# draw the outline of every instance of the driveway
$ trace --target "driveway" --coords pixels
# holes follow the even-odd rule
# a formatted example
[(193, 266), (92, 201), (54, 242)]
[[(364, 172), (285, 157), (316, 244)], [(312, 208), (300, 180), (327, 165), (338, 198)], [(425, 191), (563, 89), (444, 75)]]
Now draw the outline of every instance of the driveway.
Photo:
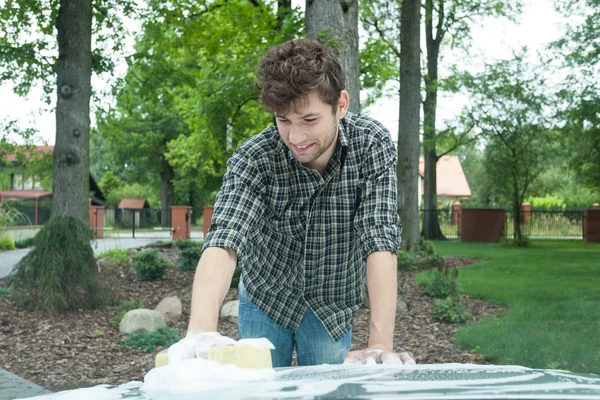
[[(158, 241), (170, 240), (171, 239), (159, 238), (142, 238), (138, 239), (128, 238), (107, 238), (103, 239), (99, 239), (91, 243), (95, 254), (99, 254), (111, 249), (128, 249), (146, 246), (148, 244)], [(2, 252), (0, 254), (0, 278), (7, 277), (14, 267), (31, 249), (27, 248), (28, 249), (20, 249)]]

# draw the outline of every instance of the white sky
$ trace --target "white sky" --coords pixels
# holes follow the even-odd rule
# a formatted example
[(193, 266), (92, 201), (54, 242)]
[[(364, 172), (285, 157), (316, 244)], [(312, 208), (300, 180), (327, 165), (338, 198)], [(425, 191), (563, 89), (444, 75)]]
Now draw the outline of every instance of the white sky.
[[(472, 45), (470, 53), (474, 58), (466, 62), (479, 65), (481, 61), (490, 62), (495, 59), (510, 58), (512, 50), (527, 45), (530, 51), (543, 50), (545, 45), (561, 36), (560, 16), (553, 8), (552, 0), (524, 0), (525, 6), (518, 26), (505, 20), (493, 19), (484, 20), (480, 26), (472, 27)], [(49, 111), (49, 106), (40, 100), (42, 96), (42, 90), (35, 87), (27, 98), (22, 98), (12, 93), (11, 84), (0, 85), (0, 122), (10, 119), (18, 119), (22, 128), (35, 127), (40, 132), (35, 141), (38, 145), (42, 143), (54, 144), (55, 128), (55, 114)], [(398, 126), (398, 99), (386, 99), (379, 100), (374, 106), (365, 111), (388, 127), (396, 141)], [(441, 96), (438, 101), (438, 120), (451, 119), (458, 113), (464, 103), (464, 99), (450, 98)], [(462, 55), (454, 55), (446, 51), (440, 65), (442, 74), (444, 67), (455, 63), (460, 64)], [(96, 77), (92, 83), (96, 88), (107, 84)], [(294, 0), (292, 4), (303, 6), (303, 0)]]

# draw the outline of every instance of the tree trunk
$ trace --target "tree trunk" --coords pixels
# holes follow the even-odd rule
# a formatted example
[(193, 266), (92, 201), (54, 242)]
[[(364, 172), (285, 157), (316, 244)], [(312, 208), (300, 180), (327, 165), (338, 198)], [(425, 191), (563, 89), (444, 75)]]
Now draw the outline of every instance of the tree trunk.
[(398, 132), (398, 207), (403, 227), (402, 240), (402, 248), (406, 251), (417, 251), (419, 236), (419, 214), (418, 205), (419, 195), (418, 174), (420, 141), (419, 137), (420, 115), (420, 81), (421, 77), (420, 64), (420, 0), (404, 0), (402, 4), (401, 16), (400, 53), (400, 107)]
[(356, 113), (360, 111), (360, 68), (358, 25), (358, 0), (306, 0), (305, 27), (308, 37), (317, 38), (331, 46), (336, 47), (331, 42), (339, 44), (338, 51), (347, 80), (346, 88), (350, 96), (350, 103), (349, 110)]
[(513, 240), (517, 241), (521, 240), (522, 235), (521, 234), (521, 205), (522, 201), (520, 200), (518, 186), (517, 182), (516, 177), (513, 176)]
[(174, 186), (173, 182), (174, 176), (174, 171), (172, 167), (164, 157), (162, 162), (161, 179), (161, 224), (163, 227), (171, 225), (170, 216), (171, 212), (170, 211), (174, 201)]
[(441, 240), (445, 239), (440, 228), (437, 213), (437, 176), (436, 169), (438, 160), (435, 141), (436, 129), (437, 91), (438, 68), (439, 50), (441, 42), (441, 34), (438, 30), (438, 38), (433, 38), (433, 22), (432, 20), (433, 0), (427, 0), (425, 9), (426, 15), (426, 22), (427, 70), (427, 75), (425, 79), (425, 84), (426, 94), (424, 106), (424, 193), (423, 234), (426, 239), (433, 240)]
[(57, 83), (56, 130), (56, 136), (53, 157), (53, 189), (52, 214), (65, 213), (76, 217), (88, 224), (89, 186), (90, 97), (91, 93), (91, 75), (92, 69), (91, 42), (92, 4), (89, 0), (60, 0), (60, 6), (56, 22), (59, 49)]
[(291, 0), (277, 0), (277, 23), (276, 28), (279, 32), (281, 30), (285, 21), (289, 16), (291, 14), (292, 8)]

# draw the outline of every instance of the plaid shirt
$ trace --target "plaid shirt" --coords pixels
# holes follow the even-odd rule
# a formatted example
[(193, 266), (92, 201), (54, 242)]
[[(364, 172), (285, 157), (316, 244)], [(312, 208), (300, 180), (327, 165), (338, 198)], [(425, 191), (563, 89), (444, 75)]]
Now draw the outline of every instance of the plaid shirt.
[(396, 253), (400, 250), (401, 228), (397, 208), (396, 150), (387, 129), (378, 122), (366, 116), (349, 113), (341, 120), (338, 145), (323, 177), (315, 170), (306, 167), (297, 161), (281, 139), (276, 127), (272, 126), (246, 141), (229, 159), (222, 186), (217, 196), (210, 228), (203, 248), (214, 246), (233, 249), (237, 255), (248, 296), (259, 308), (282, 327), (296, 332), (308, 305), (323, 323), (334, 340), (340, 340), (352, 326), (355, 314), (362, 302), (361, 291), (365, 281), (366, 257), (374, 251), (390, 251)]

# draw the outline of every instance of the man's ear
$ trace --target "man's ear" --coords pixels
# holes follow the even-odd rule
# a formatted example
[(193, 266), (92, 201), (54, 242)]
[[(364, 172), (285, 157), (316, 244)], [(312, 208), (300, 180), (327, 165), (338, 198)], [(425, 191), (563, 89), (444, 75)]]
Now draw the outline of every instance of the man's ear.
[(342, 90), (340, 96), (338, 100), (338, 106), (336, 110), (336, 117), (337, 119), (341, 119), (345, 117), (348, 110), (350, 100), (349, 95), (349, 94), (346, 90)]

